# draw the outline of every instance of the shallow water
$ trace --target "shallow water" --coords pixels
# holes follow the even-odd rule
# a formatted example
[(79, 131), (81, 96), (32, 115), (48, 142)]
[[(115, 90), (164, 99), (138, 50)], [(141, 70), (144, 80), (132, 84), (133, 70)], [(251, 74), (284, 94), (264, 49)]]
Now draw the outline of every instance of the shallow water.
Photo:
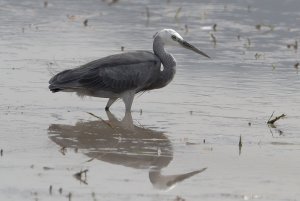
[[(299, 38), (299, 2), (295, 0), (285, 2), (277, 1), (202, 1), (168, 1), (122, 1), (109, 5), (109, 1), (49, 1), (46, 9), (42, 1), (16, 1), (0, 0), (0, 69), (1, 73), (0, 86), (0, 147), (3, 151), (0, 161), (0, 200), (188, 200), (298, 200), (300, 183), (300, 141), (299, 132), (300, 90), (298, 69), (293, 66), (299, 61), (299, 54), (295, 48), (287, 48), (287, 44), (294, 44)], [(94, 59), (121, 52), (121, 45), (128, 51), (140, 49), (152, 50), (152, 37), (156, 31), (166, 27), (175, 29), (185, 38), (214, 58), (209, 60), (182, 49), (170, 49), (177, 60), (177, 73), (174, 80), (167, 87), (137, 96), (133, 106), (132, 119), (127, 116), (123, 122), (124, 105), (120, 101), (111, 107), (112, 114), (107, 115), (103, 109), (106, 103), (106, 99), (90, 98), (82, 99), (67, 93), (50, 93), (47, 88), (51, 73), (83, 64)], [(273, 128), (265, 123), (273, 112), (275, 116), (286, 114), (286, 118), (278, 120)], [(80, 178), (74, 176), (77, 172), (88, 169), (87, 173)], [(87, 113), (88, 111), (109, 122), (105, 122)], [(217, 23), (216, 32), (210, 28)], [(240, 135), (243, 145), (239, 151)], [(88, 27), (82, 24), (88, 18)], [(216, 37), (215, 45), (210, 34)], [(150, 10), (148, 20), (146, 6)]]

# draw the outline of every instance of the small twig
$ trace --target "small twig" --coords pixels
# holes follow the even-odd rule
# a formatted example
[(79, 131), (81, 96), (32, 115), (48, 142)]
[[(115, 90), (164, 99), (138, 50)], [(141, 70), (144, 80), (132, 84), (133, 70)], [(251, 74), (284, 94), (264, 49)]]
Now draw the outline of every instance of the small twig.
[(247, 39), (248, 45), (249, 48), (251, 45), (251, 41), (248, 37)]
[(273, 113), (267, 123), (267, 124), (271, 124), (272, 125), (277, 121), (282, 118), (286, 117), (286, 115), (285, 114), (281, 114), (281, 115), (276, 117), (272, 119), (271, 118), (273, 115)]
[(272, 118), (275, 111), (273, 111), (267, 122), (269, 122), (271, 118)]
[(62, 188), (58, 188), (60, 189), (58, 190), (60, 195), (62, 194), (63, 190)]
[(88, 25), (88, 19), (85, 19), (83, 22), (84, 26), (87, 27)]
[(215, 35), (214, 37), (213, 33), (210, 33), (210, 35), (214, 44), (214, 47), (216, 47), (216, 45), (217, 41)]
[(150, 11), (148, 6), (146, 6), (146, 15), (148, 21), (150, 17)]
[(182, 8), (180, 7), (179, 7), (176, 12), (175, 17), (176, 20), (178, 20), (180, 12)]
[(84, 162), (90, 162), (94, 160), (96, 158), (92, 158), (86, 161)]
[[(86, 172), (87, 174), (88, 170), (89, 169), (84, 169), (86, 170), (82, 170), (79, 172), (74, 174), (74, 177), (79, 180), (79, 181), (85, 183), (83, 184), (87, 184), (86, 180), (87, 178)], [(84, 173), (84, 178), (82, 178), (82, 176)]]
[(239, 143), (239, 155), (241, 155), (242, 143), (242, 138), (240, 134)]
[(217, 24), (214, 24), (213, 27), (213, 31), (217, 32), (215, 31), (217, 31), (216, 26), (217, 28)]
[(65, 155), (67, 151), (66, 146), (65, 148), (64, 146), (60, 148), (59, 152), (63, 154), (61, 155)]
[(146, 6), (146, 26), (148, 26), (150, 21), (150, 10), (148, 6)]
[(51, 184), (49, 187), (49, 194), (52, 195), (52, 190), (53, 188)]
[(72, 197), (72, 193), (70, 192), (67, 196), (69, 201), (71, 201)]
[(186, 25), (185, 23), (185, 34), (187, 34), (189, 30), (188, 27), (187, 23)]

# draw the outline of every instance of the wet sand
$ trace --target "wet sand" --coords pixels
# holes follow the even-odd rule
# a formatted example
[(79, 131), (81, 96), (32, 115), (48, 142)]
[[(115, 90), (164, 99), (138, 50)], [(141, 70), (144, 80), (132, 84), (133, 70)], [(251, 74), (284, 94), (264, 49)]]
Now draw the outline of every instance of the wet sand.
[[(299, 2), (295, 0), (286, 2), (276, 1), (211, 1), (200, 2), (193, 0), (184, 2), (172, 0), (168, 3), (159, 1), (118, 1), (112, 4), (108, 1), (48, 1), (46, 8), (43, 1), (16, 1), (0, 0), (0, 76), (0, 150), (0, 200), (165, 200), (172, 201), (187, 200), (298, 200), (300, 183), (300, 144), (299, 129), (300, 94), (298, 66), (299, 54), (295, 41), (299, 40)], [(111, 107), (111, 114), (104, 111), (106, 100), (97, 98), (79, 98), (75, 94), (61, 93), (52, 94), (48, 89), (48, 81), (54, 73), (112, 54), (120, 53), (122, 45), (125, 51), (152, 50), (152, 36), (161, 28), (173, 28), (194, 45), (214, 58), (209, 60), (183, 49), (170, 49), (177, 61), (177, 72), (175, 78), (167, 87), (138, 96), (134, 101), (132, 115), (124, 117), (124, 104), (120, 101)], [(286, 118), (280, 119), (272, 126), (266, 124), (273, 111), (275, 117), (286, 113)], [(92, 113), (106, 121), (86, 113)], [(87, 170), (86, 174), (75, 174)], [(87, 18), (87, 27), (83, 24)], [(242, 144), (239, 148), (240, 137)]]

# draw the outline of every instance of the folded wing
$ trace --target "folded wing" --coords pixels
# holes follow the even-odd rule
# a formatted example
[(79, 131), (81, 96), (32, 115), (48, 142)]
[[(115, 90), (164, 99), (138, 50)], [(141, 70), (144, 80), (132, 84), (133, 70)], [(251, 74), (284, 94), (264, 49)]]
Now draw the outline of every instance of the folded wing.
[(121, 93), (128, 90), (134, 90), (141, 91), (151, 85), (157, 78), (160, 71), (160, 61), (153, 53), (145, 51), (136, 52), (113, 55), (97, 60), (91, 62), (77, 68), (63, 71), (54, 76), (49, 82), (49, 89), (53, 92), (68, 90), (69, 91), (85, 90), (90, 92), (97, 91), (107, 91), (115, 93)]

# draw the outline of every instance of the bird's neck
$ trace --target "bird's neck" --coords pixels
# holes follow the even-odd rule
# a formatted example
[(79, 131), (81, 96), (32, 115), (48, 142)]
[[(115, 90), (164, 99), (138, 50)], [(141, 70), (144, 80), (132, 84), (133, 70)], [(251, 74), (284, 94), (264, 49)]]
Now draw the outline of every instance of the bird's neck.
[(159, 36), (156, 36), (153, 43), (153, 49), (154, 53), (160, 60), (163, 65), (163, 68), (160, 68), (160, 70), (155, 80), (150, 86), (146, 89), (145, 90), (162, 88), (163, 87), (167, 85), (173, 78), (175, 74), (176, 70), (176, 62), (173, 56), (165, 51), (164, 46), (164, 44), (162, 40)]
[(174, 57), (169, 53), (165, 51), (164, 46), (164, 44), (161, 38), (158, 36), (159, 37), (155, 37), (153, 44), (153, 50), (155, 55), (158, 56), (162, 63), (164, 67), (164, 68), (168, 68), (175, 69), (176, 65), (176, 61)]

